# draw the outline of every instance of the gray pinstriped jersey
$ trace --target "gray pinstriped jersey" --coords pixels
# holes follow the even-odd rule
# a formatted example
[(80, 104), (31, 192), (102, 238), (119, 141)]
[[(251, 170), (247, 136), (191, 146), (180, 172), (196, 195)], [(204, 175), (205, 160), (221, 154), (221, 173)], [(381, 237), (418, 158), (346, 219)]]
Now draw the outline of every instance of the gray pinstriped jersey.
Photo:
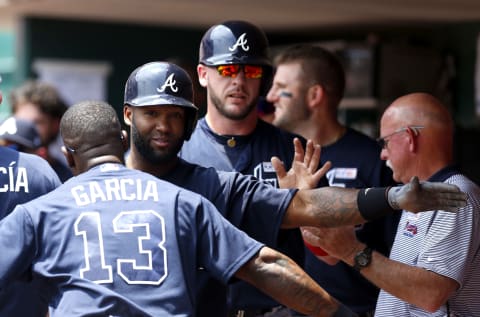
[(457, 185), (461, 190), (468, 194), (468, 205), (455, 213), (436, 211), (426, 212), (415, 215), (409, 212), (404, 211), (400, 221), (390, 258), (397, 261), (429, 270), (457, 281), (460, 286), (456, 292), (449, 298), (448, 305), (443, 305), (436, 313), (430, 313), (415, 306), (407, 303), (382, 290), (379, 296), (375, 316), (399, 316), (480, 316), (480, 188), (463, 175), (459, 174), (451, 174), (444, 182)]

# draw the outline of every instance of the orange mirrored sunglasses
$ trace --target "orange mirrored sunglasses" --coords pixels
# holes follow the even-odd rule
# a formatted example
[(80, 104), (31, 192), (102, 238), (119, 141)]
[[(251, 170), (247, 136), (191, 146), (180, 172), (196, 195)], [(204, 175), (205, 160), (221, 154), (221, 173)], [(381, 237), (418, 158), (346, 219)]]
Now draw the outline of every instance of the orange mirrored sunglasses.
[(236, 76), (239, 72), (242, 67), (246, 78), (248, 78), (257, 79), (262, 78), (263, 72), (263, 68), (262, 66), (254, 65), (246, 65), (232, 64), (230, 65), (223, 65), (217, 66), (217, 70), (220, 75), (224, 77), (230, 77), (235, 78)]

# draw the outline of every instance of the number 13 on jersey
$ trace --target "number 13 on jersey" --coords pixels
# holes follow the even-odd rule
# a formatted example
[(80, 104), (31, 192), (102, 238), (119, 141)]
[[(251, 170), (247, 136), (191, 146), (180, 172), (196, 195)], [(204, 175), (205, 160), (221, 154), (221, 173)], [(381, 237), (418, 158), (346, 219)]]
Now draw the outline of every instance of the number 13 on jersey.
[[(125, 241), (125, 248), (120, 249), (122, 254), (116, 253), (116, 272), (127, 284), (138, 284), (157, 285), (161, 284), (168, 274), (167, 265), (167, 251), (164, 246), (165, 240), (165, 222), (162, 216), (152, 210), (121, 211), (112, 221), (113, 233), (103, 234), (100, 213), (95, 211), (81, 213), (74, 223), (75, 235), (83, 238), (85, 265), (80, 271), (80, 276), (99, 284), (113, 283), (113, 268), (112, 263), (106, 263), (105, 244), (110, 239)], [(131, 245), (131, 238), (136, 240), (136, 250), (127, 246)]]

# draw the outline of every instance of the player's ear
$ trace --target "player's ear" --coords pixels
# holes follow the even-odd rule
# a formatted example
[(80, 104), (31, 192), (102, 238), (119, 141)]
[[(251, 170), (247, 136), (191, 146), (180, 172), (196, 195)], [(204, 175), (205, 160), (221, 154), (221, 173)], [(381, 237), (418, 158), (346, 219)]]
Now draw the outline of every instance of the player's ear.
[(124, 121), (127, 126), (131, 126), (132, 118), (132, 110), (130, 106), (126, 105), (124, 105), (123, 112), (124, 117)]
[(197, 70), (198, 78), (199, 82), (202, 87), (207, 87), (208, 80), (207, 77), (207, 70), (206, 66), (200, 64), (197, 66)]
[(307, 103), (310, 105), (315, 105), (320, 104), (321, 101), (324, 97), (324, 90), (322, 86), (318, 84), (316, 84), (312, 86), (307, 90)]
[(62, 152), (64, 155), (66, 159), (68, 165), (72, 170), (75, 166), (75, 162), (73, 158), (73, 156), (71, 152), (67, 150), (65, 146), (62, 146), (61, 148)]

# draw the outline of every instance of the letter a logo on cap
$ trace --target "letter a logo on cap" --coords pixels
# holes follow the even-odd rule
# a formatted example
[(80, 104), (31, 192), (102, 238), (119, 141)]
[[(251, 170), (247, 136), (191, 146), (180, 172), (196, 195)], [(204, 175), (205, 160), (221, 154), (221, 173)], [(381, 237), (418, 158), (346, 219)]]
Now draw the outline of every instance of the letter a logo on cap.
[(229, 47), (229, 50), (232, 51), (236, 50), (239, 46), (245, 51), (249, 51), (249, 47), (247, 44), (246, 33), (243, 33), (237, 40), (236, 42), (233, 46)]
[(0, 127), (0, 135), (8, 134), (13, 135), (17, 133), (17, 123), (14, 117), (10, 117), (4, 121)]
[(175, 73), (171, 73), (173, 74), (170, 74), (165, 82), (162, 86), (161, 88), (157, 88), (157, 91), (161, 93), (165, 92), (165, 90), (168, 86), (173, 92), (177, 92), (178, 91), (178, 87), (174, 86), (176, 85), (176, 81), (174, 78)]

